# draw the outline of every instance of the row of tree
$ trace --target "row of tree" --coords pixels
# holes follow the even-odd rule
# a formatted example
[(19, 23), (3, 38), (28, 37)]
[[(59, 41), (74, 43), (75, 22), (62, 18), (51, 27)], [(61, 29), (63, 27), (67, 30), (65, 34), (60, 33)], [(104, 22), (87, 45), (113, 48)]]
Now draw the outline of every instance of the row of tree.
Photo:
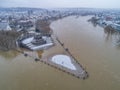
[(14, 49), (16, 49), (17, 45), (16, 46), (16, 41), (20, 35), (20, 33), (15, 31), (0, 31), (0, 50), (6, 51)]

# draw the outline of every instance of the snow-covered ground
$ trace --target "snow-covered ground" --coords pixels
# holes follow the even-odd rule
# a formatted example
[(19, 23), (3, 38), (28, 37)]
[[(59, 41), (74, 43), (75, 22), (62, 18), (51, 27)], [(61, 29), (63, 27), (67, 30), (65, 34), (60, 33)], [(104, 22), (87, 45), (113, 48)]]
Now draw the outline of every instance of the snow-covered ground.
[(52, 62), (53, 62), (67, 68), (72, 70), (76, 70), (76, 67), (72, 64), (71, 59), (69, 56), (63, 55), (56, 55), (52, 57)]
[(27, 44), (31, 42), (34, 38), (35, 37), (30, 37), (22, 41), (23, 44)]
[(23, 44), (32, 50), (34, 50), (47, 49), (49, 47), (53, 46), (55, 44), (51, 41), (53, 40), (49, 37), (44, 36), (42, 37), (46, 42), (46, 44), (40, 45), (35, 45), (32, 43), (31, 42), (33, 41), (34, 37), (30, 37), (23, 40), (22, 43)]

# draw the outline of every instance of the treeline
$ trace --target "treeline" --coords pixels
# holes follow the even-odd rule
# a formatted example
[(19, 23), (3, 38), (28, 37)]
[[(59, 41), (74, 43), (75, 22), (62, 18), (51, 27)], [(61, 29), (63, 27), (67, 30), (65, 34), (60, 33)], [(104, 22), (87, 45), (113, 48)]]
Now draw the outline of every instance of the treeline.
[(87, 21), (92, 23), (94, 27), (96, 27), (98, 23), (97, 23), (99, 19), (98, 19), (94, 17), (93, 17)]
[(117, 34), (115, 33), (119, 34), (118, 33), (120, 34), (120, 32), (116, 30), (110, 25), (106, 26), (104, 29), (105, 33), (112, 34)]
[(4, 30), (0, 31), (0, 50), (6, 51), (14, 49), (16, 49), (17, 45), (16, 46), (16, 41), (21, 34), (19, 32), (13, 31), (2, 31)]

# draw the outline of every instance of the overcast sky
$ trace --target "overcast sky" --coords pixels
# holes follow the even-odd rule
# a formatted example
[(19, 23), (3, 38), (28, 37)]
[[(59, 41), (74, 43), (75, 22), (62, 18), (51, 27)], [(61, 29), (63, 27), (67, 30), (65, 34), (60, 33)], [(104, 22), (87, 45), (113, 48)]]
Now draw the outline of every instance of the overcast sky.
[(46, 8), (53, 8), (68, 7), (81, 7), (96, 8), (120, 8), (120, 0), (0, 0), (0, 7), (31, 7)]

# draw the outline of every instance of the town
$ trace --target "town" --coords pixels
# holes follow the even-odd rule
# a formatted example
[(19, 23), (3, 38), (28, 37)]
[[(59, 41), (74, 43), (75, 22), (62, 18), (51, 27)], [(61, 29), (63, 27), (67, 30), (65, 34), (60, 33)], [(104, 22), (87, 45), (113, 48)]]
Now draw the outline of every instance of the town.
[(91, 21), (95, 26), (98, 25), (104, 28), (110, 27), (114, 30), (112, 31), (118, 31), (119, 33), (120, 29), (120, 14), (119, 16), (120, 11), (118, 10), (113, 10), (115, 9), (111, 10), (106, 10), (102, 12), (97, 13), (89, 20), (87, 21)]
[[(16, 42), (17, 40), (17, 44), (20, 46), (25, 47), (29, 49), (34, 50), (41, 49), (42, 47), (38, 45), (45, 44), (52, 47), (53, 43), (53, 42), (51, 38), (50, 37), (52, 33), (52, 31), (49, 26), (51, 22), (68, 16), (72, 16), (72, 15), (77, 17), (80, 16), (93, 15), (93, 17), (89, 20), (87, 21), (91, 21), (94, 25), (98, 25), (97, 24), (105, 28), (111, 29), (111, 27), (113, 31), (120, 31), (120, 21), (119, 10), (100, 9), (84, 8), (73, 8), (67, 9), (69, 8), (48, 9), (30, 8), (0, 8), (0, 31), (2, 34), (0, 37), (1, 38), (0, 48), (4, 50), (8, 50), (17, 47)], [(8, 35), (7, 37), (5, 36), (4, 36), (3, 32), (12, 32), (12, 34), (14, 33), (16, 34), (15, 35)], [(40, 40), (36, 39), (38, 38), (42, 38)], [(13, 39), (13, 42), (10, 39), (9, 41), (10, 38)], [(24, 41), (28, 41), (31, 40), (30, 42), (26, 42)], [(8, 45), (7, 41), (10, 42), (9, 44)], [(41, 35), (37, 35), (40, 33), (41, 33)], [(6, 41), (6, 44), (3, 44), (3, 42), (5, 43)], [(12, 36), (14, 36), (16, 35), (16, 37), (14, 37)], [(9, 39), (7, 38), (9, 36)], [(10, 43), (12, 42), (12, 44), (10, 44)], [(43, 38), (41, 37), (44, 36)], [(12, 46), (7, 46), (10, 45)], [(3, 47), (4, 45), (4, 49)], [(6, 38), (8, 39), (5, 39)]]
[[(0, 31), (2, 35), (0, 37), (1, 38), (0, 47), (2, 50), (6, 50), (18, 48), (16, 47), (18, 46), (27, 48), (31, 50), (36, 50), (43, 49), (44, 46), (40, 46), (43, 45), (47, 46), (51, 46), (53, 45), (53, 41), (51, 37), (52, 31), (49, 26), (51, 22), (68, 16), (75, 15), (79, 16), (80, 15), (84, 16), (85, 15), (93, 15), (94, 13), (94, 11), (90, 11), (89, 9), (54, 9), (47, 9), (29, 8), (0, 8)], [(6, 34), (7, 32), (11, 35)], [(13, 34), (10, 34), (11, 33)]]

